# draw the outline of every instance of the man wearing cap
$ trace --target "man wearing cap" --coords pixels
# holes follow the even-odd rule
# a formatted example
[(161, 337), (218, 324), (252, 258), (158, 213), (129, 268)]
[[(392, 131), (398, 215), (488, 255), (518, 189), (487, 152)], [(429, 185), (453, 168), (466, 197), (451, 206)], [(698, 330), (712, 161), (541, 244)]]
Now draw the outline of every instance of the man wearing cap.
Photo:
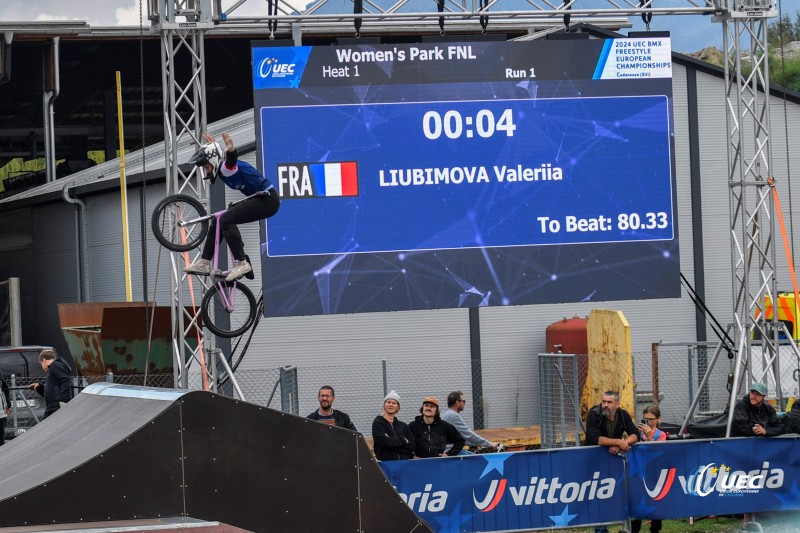
[(735, 405), (730, 436), (764, 436), (769, 437), (783, 434), (785, 430), (784, 426), (780, 421), (773, 406), (764, 401), (767, 393), (767, 386), (762, 382), (753, 382), (750, 387), (749, 394), (746, 395)]
[[(409, 425), (415, 440), (415, 455), (421, 458), (445, 456), (455, 456), (459, 454), (465, 445), (465, 439), (455, 427), (441, 419), (439, 411), (439, 400), (435, 397), (429, 396), (424, 398), (420, 413)], [(447, 453), (445, 450), (448, 444), (453, 444)]]

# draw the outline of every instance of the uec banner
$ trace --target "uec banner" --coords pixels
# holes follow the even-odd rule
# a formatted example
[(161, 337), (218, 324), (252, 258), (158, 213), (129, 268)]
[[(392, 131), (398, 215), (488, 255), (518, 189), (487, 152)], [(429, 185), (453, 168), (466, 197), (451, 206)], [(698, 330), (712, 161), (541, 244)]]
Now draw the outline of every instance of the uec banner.
[(623, 521), (628, 517), (651, 518), (672, 518), (800, 509), (800, 494), (796, 481), (800, 476), (800, 459), (794, 451), (796, 437), (770, 438), (746, 438), (719, 440), (676, 441), (635, 445), (625, 458), (608, 454), (606, 448), (595, 447), (480, 455), (441, 459), (426, 459), (380, 463), (387, 477), (410, 507), (439, 533), (571, 527)]
[(629, 502), (631, 516), (647, 518), (670, 518), (800, 509), (800, 494), (797, 483), (800, 472), (800, 458), (796, 452), (796, 436), (776, 438), (742, 438), (708, 441), (671, 442), (635, 445), (633, 453), (628, 454)]

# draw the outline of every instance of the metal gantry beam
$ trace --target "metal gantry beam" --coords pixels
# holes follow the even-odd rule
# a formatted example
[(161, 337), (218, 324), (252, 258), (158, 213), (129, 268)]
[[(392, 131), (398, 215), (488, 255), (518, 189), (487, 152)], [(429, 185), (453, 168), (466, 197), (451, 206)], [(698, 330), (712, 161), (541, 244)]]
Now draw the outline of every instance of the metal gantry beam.
[[(770, 170), (772, 166), (769, 136), (769, 87), (766, 34), (767, 20), (777, 15), (770, 0), (711, 0), (662, 3), (606, 0), (605, 7), (584, 9), (575, 1), (527, 0), (527, 9), (505, 10), (503, 0), (493, 0), (481, 9), (479, 1), (447, 1), (443, 12), (409, 12), (409, 0), (399, 0), (384, 8), (375, 1), (365, 2), (362, 14), (330, 12), (329, 0), (318, 0), (302, 8), (287, 0), (272, 0), (275, 16), (235, 16), (248, 0), (236, 0), (224, 5), (222, 0), (148, 0), (153, 31), (161, 33), (164, 95), (164, 119), (168, 194), (190, 191), (207, 202), (208, 193), (197, 173), (182, 174), (176, 152), (181, 138), (191, 137), (195, 143), (206, 127), (203, 40), (204, 32), (238, 32), (259, 29), (274, 38), (276, 34), (297, 39), (301, 34), (341, 34), (351, 30), (356, 19), (362, 20), (361, 33), (408, 33), (437, 30), (438, 20), (443, 17), (450, 32), (480, 31), (480, 18), (488, 16), (493, 31), (515, 30), (531, 33), (563, 26), (563, 16), (569, 13), (573, 22), (591, 22), (607, 17), (651, 15), (715, 15), (715, 20), (722, 23), (724, 37), (728, 151), (728, 176), (734, 324), (731, 329), (737, 346), (736, 367), (730, 413), (741, 382), (754, 380), (751, 363), (752, 333), (759, 328), (764, 340), (761, 356), (767, 359), (765, 367), (772, 369), (780, 395), (778, 364), (778, 329), (774, 319), (772, 328), (757, 325), (754, 318), (759, 310), (764, 317), (765, 296), (776, 302), (774, 207), (771, 194)], [(172, 253), (172, 293), (176, 386), (187, 387), (187, 373), (181, 354), (189, 348), (182, 318), (197, 324), (199, 311), (183, 314), (186, 278), (182, 272), (184, 258)], [(181, 80), (176, 63), (185, 56), (191, 67)], [(207, 343), (201, 338), (192, 355), (196, 357)], [(743, 64), (744, 52), (749, 52), (750, 66)]]

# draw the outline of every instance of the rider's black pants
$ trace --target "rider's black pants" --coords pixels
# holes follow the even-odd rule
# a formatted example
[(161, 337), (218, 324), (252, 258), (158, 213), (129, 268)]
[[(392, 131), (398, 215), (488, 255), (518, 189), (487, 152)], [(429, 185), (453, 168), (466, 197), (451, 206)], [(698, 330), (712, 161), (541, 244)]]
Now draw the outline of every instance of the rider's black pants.
[[(274, 188), (269, 191), (269, 194), (251, 197), (235, 205), (229, 209), (220, 217), (221, 235), (230, 248), (234, 259), (240, 261), (245, 259), (244, 245), (237, 224), (253, 222), (273, 216), (278, 210), (280, 206), (280, 200), (277, 192)], [(212, 219), (208, 238), (205, 242), (202, 255), (203, 259), (212, 259), (214, 251), (214, 240), (216, 233), (216, 219)]]

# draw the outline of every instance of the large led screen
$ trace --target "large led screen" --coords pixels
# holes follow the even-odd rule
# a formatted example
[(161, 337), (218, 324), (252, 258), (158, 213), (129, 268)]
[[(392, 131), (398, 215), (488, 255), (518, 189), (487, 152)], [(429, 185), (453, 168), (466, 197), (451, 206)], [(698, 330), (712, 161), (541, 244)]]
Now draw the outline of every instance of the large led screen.
[(265, 315), (282, 316), (672, 297), (679, 297), (679, 266), (672, 145), (671, 52), (669, 38), (621, 39), (288, 47), (254, 46), (252, 50), (257, 149), (260, 168), (273, 182), (283, 199), (279, 213), (266, 221), (262, 249)]

